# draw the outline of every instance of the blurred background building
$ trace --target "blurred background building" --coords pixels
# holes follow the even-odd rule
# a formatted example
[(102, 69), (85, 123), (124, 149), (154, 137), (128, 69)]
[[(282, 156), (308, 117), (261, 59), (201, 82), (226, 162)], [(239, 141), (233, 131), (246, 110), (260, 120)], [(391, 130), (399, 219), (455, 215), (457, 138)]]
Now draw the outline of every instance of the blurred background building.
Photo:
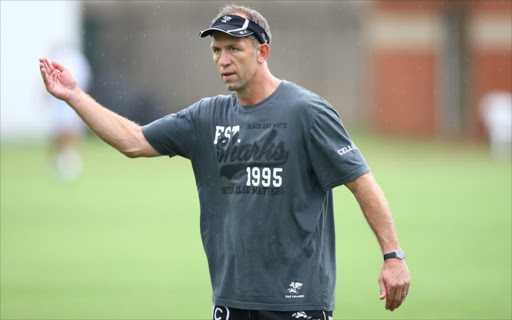
[(481, 138), (485, 134), (479, 110), (479, 104), (486, 94), (496, 90), (512, 92), (512, 1), (374, 1), (368, 10), (367, 22), (369, 26), (367, 36), (369, 44), (367, 62), (371, 65), (368, 93), (371, 98), (369, 114), (371, 127), (380, 132), (433, 136), (460, 135)]
[[(481, 139), (487, 136), (479, 106), (483, 98), (493, 91), (512, 92), (512, 0), (454, 1), (413, 0), (409, 1), (375, 0), (371, 1), (239, 1), (258, 10), (267, 18), (273, 34), (272, 51), (269, 64), (272, 73), (279, 78), (293, 81), (323, 96), (338, 110), (347, 126), (385, 134), (404, 135), (414, 137), (459, 137)], [(94, 76), (91, 94), (105, 106), (142, 124), (186, 107), (203, 97), (228, 93), (218, 75), (211, 56), (208, 40), (198, 38), (199, 31), (207, 27), (224, 1), (162, 1), (2, 2), (2, 140), (31, 136), (39, 137), (45, 133), (45, 113), (37, 109), (42, 96), (36, 58), (46, 54), (51, 46), (66, 39), (77, 43), (90, 60)], [(23, 77), (30, 77), (30, 88), (18, 86)]]

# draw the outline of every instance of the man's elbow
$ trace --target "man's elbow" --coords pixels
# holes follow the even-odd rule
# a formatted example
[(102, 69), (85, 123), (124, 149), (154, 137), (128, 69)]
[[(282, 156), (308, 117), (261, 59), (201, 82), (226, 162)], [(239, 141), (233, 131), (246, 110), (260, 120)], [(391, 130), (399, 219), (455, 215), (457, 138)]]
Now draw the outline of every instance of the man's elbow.
[(128, 143), (128, 140), (123, 148), (117, 149), (127, 157), (130, 158), (149, 157), (153, 157), (160, 156), (160, 153), (157, 152), (145, 138), (140, 127), (134, 132), (133, 137)]
[(134, 159), (132, 158), (149, 157), (154, 157), (161, 156), (161, 154), (154, 149), (149, 143), (140, 143), (142, 144), (134, 147), (118, 150), (124, 155), (129, 158)]
[(135, 150), (120, 150), (121, 153), (127, 157), (133, 159), (133, 158), (137, 158), (142, 157), (142, 155), (139, 151)]

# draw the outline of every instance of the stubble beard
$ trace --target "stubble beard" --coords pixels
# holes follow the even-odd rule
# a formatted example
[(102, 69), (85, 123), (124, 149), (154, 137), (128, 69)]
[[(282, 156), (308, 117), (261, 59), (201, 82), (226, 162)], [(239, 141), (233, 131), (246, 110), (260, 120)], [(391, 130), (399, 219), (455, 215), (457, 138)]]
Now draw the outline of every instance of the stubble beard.
[(233, 82), (225, 83), (226, 87), (228, 91), (239, 91), (243, 87), (242, 83), (239, 82), (241, 81), (235, 81)]

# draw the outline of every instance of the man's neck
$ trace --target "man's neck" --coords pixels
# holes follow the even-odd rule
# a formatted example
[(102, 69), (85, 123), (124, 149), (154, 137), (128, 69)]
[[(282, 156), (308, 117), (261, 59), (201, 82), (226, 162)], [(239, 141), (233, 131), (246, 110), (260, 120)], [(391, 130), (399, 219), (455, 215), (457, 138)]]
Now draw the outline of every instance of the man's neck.
[(255, 79), (250, 87), (240, 91), (236, 92), (237, 97), (241, 103), (245, 106), (249, 106), (257, 104), (261, 102), (270, 96), (277, 88), (280, 85), (281, 81), (269, 73), (260, 79)]

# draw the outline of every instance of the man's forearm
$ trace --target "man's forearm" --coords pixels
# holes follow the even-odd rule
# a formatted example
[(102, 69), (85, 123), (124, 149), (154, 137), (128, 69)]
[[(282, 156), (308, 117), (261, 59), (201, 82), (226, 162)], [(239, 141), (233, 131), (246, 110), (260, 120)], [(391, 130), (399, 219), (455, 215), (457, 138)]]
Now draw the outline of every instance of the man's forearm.
[[(400, 248), (389, 206), (383, 192), (376, 182), (371, 173), (368, 173), (364, 175), (346, 184), (346, 185), (354, 194), (369, 224), (376, 236), (382, 249), (383, 254), (395, 251)], [(409, 270), (405, 261), (400, 259), (389, 259), (384, 261), (378, 280), (380, 288), (380, 299), (386, 299), (385, 309), (392, 311), (399, 307), (407, 297), (411, 280)]]
[(153, 150), (149, 147), (142, 134), (140, 126), (133, 122), (121, 116), (102, 106), (98, 103), (89, 95), (77, 87), (67, 102), (97, 136), (110, 145), (127, 156), (130, 157), (158, 155), (156, 154), (151, 154)]
[(345, 185), (353, 192), (359, 204), (365, 217), (376, 236), (381, 247), (383, 253), (386, 253), (394, 251), (400, 248), (400, 247), (390, 209), (387, 201), (382, 190), (376, 182), (371, 173), (368, 173)]

